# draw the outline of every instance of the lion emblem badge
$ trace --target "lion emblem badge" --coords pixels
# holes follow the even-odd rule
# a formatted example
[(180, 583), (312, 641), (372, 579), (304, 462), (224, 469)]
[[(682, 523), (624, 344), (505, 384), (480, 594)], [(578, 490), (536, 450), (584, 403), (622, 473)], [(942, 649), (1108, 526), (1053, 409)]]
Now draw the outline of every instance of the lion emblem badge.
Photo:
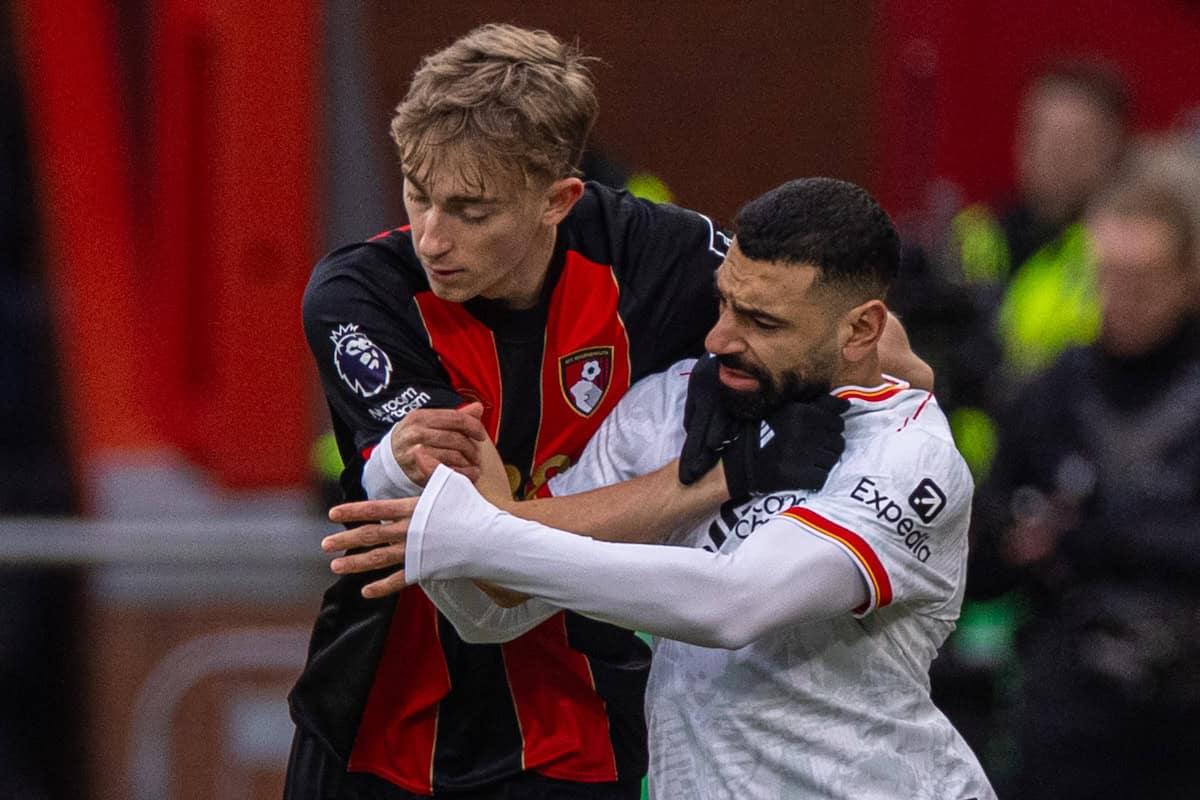
[(390, 381), (392, 366), (386, 353), (364, 334), (360, 332), (358, 324), (346, 324), (338, 327), (330, 336), (334, 344), (334, 364), (338, 375), (354, 391), (364, 397), (372, 397), (386, 388)]

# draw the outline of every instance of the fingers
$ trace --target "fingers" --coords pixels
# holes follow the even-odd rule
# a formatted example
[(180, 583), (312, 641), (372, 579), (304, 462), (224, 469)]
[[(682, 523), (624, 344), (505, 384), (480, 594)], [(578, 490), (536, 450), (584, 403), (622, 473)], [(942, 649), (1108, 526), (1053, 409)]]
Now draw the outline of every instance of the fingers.
[(412, 457), (415, 465), (430, 476), (438, 464), (444, 464), (452, 469), (457, 469), (469, 467), (478, 467), (480, 463), (478, 456), (471, 458), (458, 451), (420, 446), (413, 451)]
[(419, 429), (457, 432), (480, 442), (488, 437), (481, 420), (482, 404), (473, 403), (460, 409), (419, 409), (412, 412), (395, 427), (402, 432)]
[(387, 577), (364, 586), (361, 591), (363, 598), (374, 599), (396, 593), (406, 588), (405, 574), (403, 570), (398, 570)]
[(332, 508), (329, 512), (329, 520), (340, 523), (394, 521), (406, 521), (411, 517), (419, 498), (411, 497), (395, 499), (371, 500), (341, 504)]
[(331, 571), (339, 575), (347, 575), (403, 566), (405, 558), (405, 544), (394, 544), (336, 558), (331, 561), (330, 566)]
[(481, 402), (475, 401), (459, 409), (462, 412), (479, 420), (482, 420), (483, 406)]
[[(406, 586), (403, 566), (405, 561), (408, 521), (367, 525), (327, 536), (320, 543), (325, 552), (347, 551), (372, 548), (336, 557), (330, 563), (330, 570), (337, 575), (349, 575), (398, 568), (388, 576), (363, 587), (361, 594), (368, 599), (382, 597), (399, 591)], [(340, 510), (353, 515), (368, 513), (382, 505), (392, 505), (401, 501), (369, 501), (361, 503), (347, 504), (331, 510), (330, 517)]]
[(480, 447), (488, 438), (481, 422), (482, 404), (472, 403), (461, 410), (449, 409), (423, 409), (413, 412), (394, 427), (391, 438), (392, 452), (397, 462), (408, 477), (419, 485), (423, 485), (433, 473), (438, 463), (460, 470), (479, 466), (481, 458)]
[(326, 552), (346, 551), (383, 545), (405, 544), (407, 536), (408, 519), (402, 521), (368, 525), (332, 534), (324, 538), (321, 543), (322, 550)]

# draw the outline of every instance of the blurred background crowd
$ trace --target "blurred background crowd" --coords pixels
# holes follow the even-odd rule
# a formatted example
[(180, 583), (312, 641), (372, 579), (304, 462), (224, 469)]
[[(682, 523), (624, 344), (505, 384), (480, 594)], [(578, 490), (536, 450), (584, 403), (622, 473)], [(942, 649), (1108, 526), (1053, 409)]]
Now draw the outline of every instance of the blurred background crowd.
[(937, 395), (977, 481), (967, 597), (959, 627), (933, 667), (933, 694), (980, 755), (1002, 798), (1192, 797), (1200, 774), (1200, 416), (1200, 5), (1192, 0), (775, 2), (605, 3), (535, 7), (509, 0), (480, 0), (431, 10), (410, 3), (277, 0), (0, 0), (0, 683), (0, 797), (277, 797), (290, 734), (282, 697), (298, 667), (325, 575), (317, 546), (323, 509), (336, 499), (337, 456), (299, 325), (299, 299), (312, 264), (327, 249), (401, 224), (400, 182), (386, 123), (420, 57), (484, 21), (509, 21), (578, 39), (597, 64), (602, 113), (585, 166), (587, 177), (730, 220), (741, 202), (793, 176), (832, 175), (866, 185), (896, 219), (905, 241), (904, 271), (890, 302), (937, 376)]

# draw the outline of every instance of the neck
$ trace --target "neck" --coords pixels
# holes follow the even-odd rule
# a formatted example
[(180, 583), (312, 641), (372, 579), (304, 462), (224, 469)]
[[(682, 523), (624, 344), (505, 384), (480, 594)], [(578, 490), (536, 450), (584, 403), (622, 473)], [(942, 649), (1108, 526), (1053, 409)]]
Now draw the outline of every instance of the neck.
[(557, 238), (557, 226), (547, 228), (545, 233), (536, 237), (529, 250), (522, 268), (514, 273), (512, 284), (500, 299), (509, 307), (518, 310), (533, 308), (539, 302), (547, 277)]
[(882, 372), (879, 358), (877, 353), (873, 353), (861, 360), (856, 362), (841, 361), (839, 368), (835, 372), (833, 386), (857, 386), (870, 387), (878, 385), (883, 382)]

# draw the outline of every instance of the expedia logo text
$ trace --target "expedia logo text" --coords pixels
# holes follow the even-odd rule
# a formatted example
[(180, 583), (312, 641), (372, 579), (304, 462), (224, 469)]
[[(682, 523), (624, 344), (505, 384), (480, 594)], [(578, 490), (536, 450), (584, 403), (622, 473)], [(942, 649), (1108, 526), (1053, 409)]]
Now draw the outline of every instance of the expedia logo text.
[(862, 477), (851, 493), (851, 497), (867, 506), (874, 512), (876, 518), (894, 528), (896, 534), (919, 561), (925, 563), (932, 554), (928, 545), (929, 533), (917, 528), (913, 518), (905, 515), (904, 508), (877, 490), (875, 481), (866, 477)]

